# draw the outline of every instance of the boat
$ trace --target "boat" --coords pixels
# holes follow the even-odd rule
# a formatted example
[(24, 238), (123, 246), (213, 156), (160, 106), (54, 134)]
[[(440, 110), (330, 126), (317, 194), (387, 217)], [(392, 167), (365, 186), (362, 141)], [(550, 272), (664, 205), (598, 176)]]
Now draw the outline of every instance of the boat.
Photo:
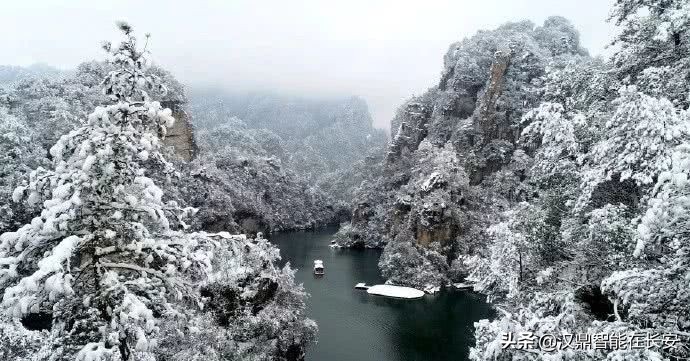
[(367, 283), (363, 283), (363, 282), (361, 283), (357, 283), (354, 288), (357, 289), (367, 290), (370, 287), (365, 284)]
[(335, 240), (331, 240), (330, 245), (329, 243), (329, 247), (334, 249), (337, 248), (341, 248), (342, 246), (338, 244), (337, 243)]
[(367, 291), (368, 294), (383, 296), (402, 299), (415, 299), (422, 298), (425, 294), (423, 291), (408, 287), (397, 286), (391, 285), (376, 285), (368, 288)]
[(317, 275), (322, 275), (324, 274), (324, 270), (323, 261), (321, 260), (315, 260), (314, 263), (314, 274)]

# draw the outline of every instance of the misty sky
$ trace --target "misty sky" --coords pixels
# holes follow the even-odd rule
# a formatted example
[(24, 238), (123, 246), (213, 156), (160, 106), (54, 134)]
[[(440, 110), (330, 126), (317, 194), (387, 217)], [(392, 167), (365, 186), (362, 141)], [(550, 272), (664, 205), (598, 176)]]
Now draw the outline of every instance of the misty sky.
[(105, 58), (99, 46), (101, 40), (117, 40), (114, 22), (120, 19), (130, 22), (140, 34), (150, 32), (154, 60), (169, 70), (185, 84), (219, 85), (234, 91), (268, 90), (273, 92), (311, 96), (339, 96), (360, 95), (368, 101), (376, 126), (386, 128), (396, 108), (407, 97), (420, 94), (437, 83), (442, 65), (442, 58), (450, 43), (471, 35), (479, 29), (490, 29), (506, 21), (528, 19), (540, 24), (548, 15), (561, 15), (570, 19), (580, 31), (583, 45), (593, 54), (601, 54), (610, 38), (613, 25), (606, 23), (612, 0), (454, 0), (378, 1), (374, 0), (190, 1), (13, 1), (0, 3), (0, 64), (23, 65), (42, 62), (65, 69), (72, 68), (82, 61)]

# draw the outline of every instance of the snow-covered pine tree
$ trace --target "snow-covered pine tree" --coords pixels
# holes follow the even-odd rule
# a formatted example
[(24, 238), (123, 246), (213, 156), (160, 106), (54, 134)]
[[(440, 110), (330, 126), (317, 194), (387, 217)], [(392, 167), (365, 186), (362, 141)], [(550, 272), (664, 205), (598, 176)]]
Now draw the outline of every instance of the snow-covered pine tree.
[[(690, 143), (684, 143), (676, 148), (668, 171), (661, 172), (645, 212), (637, 226), (636, 243), (634, 254), (639, 260), (628, 269), (615, 272), (601, 282), (601, 289), (614, 303), (616, 319), (614, 323), (597, 323), (593, 326), (597, 332), (648, 332), (652, 334), (674, 335), (677, 347), (666, 347), (661, 352), (666, 359), (676, 360), (687, 359), (690, 355), (690, 351), (686, 346), (690, 336), (690, 293), (687, 288), (690, 277), (690, 220), (688, 216), (690, 207), (690, 187), (688, 187), (688, 177), (690, 173)], [(629, 360), (633, 352), (616, 352)], [(681, 112), (686, 122), (690, 119), (687, 112)]]
[(610, 18), (615, 21), (620, 30), (613, 42), (617, 49), (612, 58), (612, 63), (615, 73), (624, 84), (635, 84), (645, 94), (659, 98), (664, 97), (672, 101), (674, 105), (684, 108), (690, 107), (690, 3), (686, 0), (616, 0)]
[(616, 174), (620, 175), (621, 182), (629, 178), (641, 185), (653, 183), (655, 176), (661, 172), (669, 169), (672, 149), (683, 142), (688, 140), (690, 129), (681, 115), (666, 98), (657, 99), (638, 92), (636, 86), (622, 87), (619, 92), (620, 96), (613, 102), (617, 107), (615, 112), (606, 125), (606, 136), (592, 148), (594, 165), (601, 171), (605, 173), (605, 177), (609, 178)]
[(160, 320), (172, 317), (181, 317), (194, 307), (180, 306), (201, 304), (195, 284), (209, 273), (213, 245), (202, 235), (191, 235), (171, 229), (169, 217), (180, 217), (186, 212), (175, 204), (166, 204), (162, 199), (163, 192), (146, 174), (143, 162), (159, 162), (163, 167), (167, 164), (160, 152), (159, 138), (174, 121), (170, 111), (149, 98), (147, 91), (165, 88), (147, 70), (149, 63), (146, 45), (141, 48), (129, 24), (119, 23), (125, 39), (117, 46), (105, 45), (114, 67), (102, 83), (112, 103), (95, 109), (80, 127), (63, 136), (51, 149), (53, 170), (39, 168), (30, 173), (30, 181), (14, 191), (15, 202), (25, 198), (29, 204), (43, 204), (42, 214), (15, 231), (0, 235), (0, 288), (3, 294), (2, 309), (15, 319), (38, 313), (49, 314), (52, 319), (51, 337), (52, 359), (100, 360), (105, 359), (125, 360), (146, 359), (156, 347)]
[(14, 188), (24, 174), (46, 160), (41, 148), (35, 146), (32, 142), (35, 138), (35, 132), (20, 119), (12, 114), (0, 102), (0, 233), (16, 228), (31, 218), (22, 206), (11, 201), (14, 192)]

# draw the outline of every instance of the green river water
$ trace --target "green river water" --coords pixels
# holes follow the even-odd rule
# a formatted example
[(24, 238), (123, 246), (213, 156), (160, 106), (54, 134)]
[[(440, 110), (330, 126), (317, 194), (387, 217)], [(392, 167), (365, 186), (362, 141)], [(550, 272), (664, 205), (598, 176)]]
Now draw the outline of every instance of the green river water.
[[(366, 291), (353, 289), (356, 283), (365, 282), (369, 285), (384, 283), (377, 266), (380, 251), (366, 250), (333, 249), (328, 246), (336, 228), (312, 232), (294, 232), (273, 234), (268, 238), (281, 249), (282, 263), (288, 262), (297, 270), (296, 277), (310, 295), (307, 301), (308, 315), (319, 324), (318, 343), (311, 347), (307, 354), (307, 361), (405, 361), (466, 360), (469, 348), (473, 343), (473, 322), (493, 316), (491, 308), (480, 295), (465, 291), (445, 291), (416, 300), (401, 300), (367, 295)], [(315, 259), (324, 260), (325, 276), (314, 276), (312, 266)]]

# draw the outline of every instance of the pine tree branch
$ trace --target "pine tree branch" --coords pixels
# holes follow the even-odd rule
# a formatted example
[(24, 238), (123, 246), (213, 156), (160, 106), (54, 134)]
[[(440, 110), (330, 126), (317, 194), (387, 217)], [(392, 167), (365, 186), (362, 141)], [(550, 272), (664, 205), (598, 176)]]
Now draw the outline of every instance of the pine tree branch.
[(166, 280), (170, 279), (163, 274), (163, 273), (150, 268), (141, 267), (136, 265), (126, 264), (122, 263), (100, 262), (99, 261), (98, 265), (106, 268), (111, 268), (126, 269), (140, 272), (141, 273), (148, 273), (154, 275), (162, 280)]

